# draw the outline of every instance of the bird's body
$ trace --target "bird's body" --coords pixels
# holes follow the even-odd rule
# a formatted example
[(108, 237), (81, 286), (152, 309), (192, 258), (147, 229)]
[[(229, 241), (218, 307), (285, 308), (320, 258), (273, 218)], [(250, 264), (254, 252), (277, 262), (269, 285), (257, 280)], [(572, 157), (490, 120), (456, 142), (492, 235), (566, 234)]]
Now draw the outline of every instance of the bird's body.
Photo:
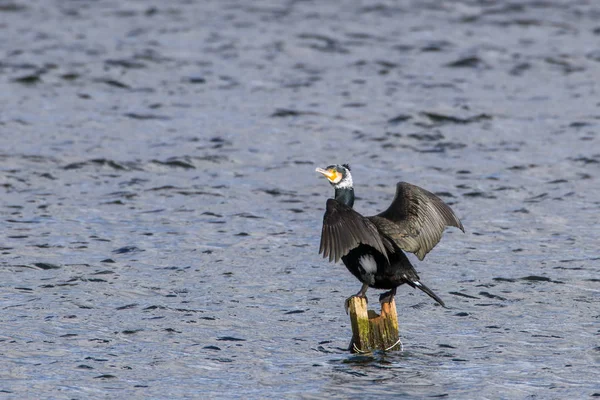
[(402, 250), (415, 253), (420, 260), (438, 243), (446, 226), (454, 226), (464, 231), (462, 224), (449, 207), (433, 194), (419, 187), (403, 182), (398, 183), (394, 199), (388, 209), (376, 216), (364, 217), (352, 208), (355, 199), (352, 179), (348, 165), (332, 165), (325, 169), (317, 168), (317, 171), (326, 176), (335, 188), (335, 198), (327, 200), (320, 245), (320, 253), (331, 261), (338, 261), (340, 258), (347, 268), (363, 285), (357, 296), (365, 297), (368, 287), (390, 290), (381, 296), (380, 300), (393, 297), (397, 287), (405, 283), (414, 288), (419, 288), (443, 306), (443, 301), (421, 282), (419, 276)]

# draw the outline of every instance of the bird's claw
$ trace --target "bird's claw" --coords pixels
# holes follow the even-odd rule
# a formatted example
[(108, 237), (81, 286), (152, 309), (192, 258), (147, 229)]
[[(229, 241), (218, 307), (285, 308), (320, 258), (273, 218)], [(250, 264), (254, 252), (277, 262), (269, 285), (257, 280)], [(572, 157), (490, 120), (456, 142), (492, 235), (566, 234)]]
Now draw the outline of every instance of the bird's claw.
[(346, 299), (344, 305), (347, 316), (349, 313), (349, 308), (350, 300), (353, 298), (357, 297), (365, 299), (368, 305), (368, 300), (366, 296), (367, 295), (363, 295), (357, 294), (352, 296), (351, 296)]
[(391, 291), (385, 292), (380, 295), (379, 298), (379, 302), (382, 303), (386, 302), (388, 303), (392, 301), (394, 297), (395, 293), (393, 290)]

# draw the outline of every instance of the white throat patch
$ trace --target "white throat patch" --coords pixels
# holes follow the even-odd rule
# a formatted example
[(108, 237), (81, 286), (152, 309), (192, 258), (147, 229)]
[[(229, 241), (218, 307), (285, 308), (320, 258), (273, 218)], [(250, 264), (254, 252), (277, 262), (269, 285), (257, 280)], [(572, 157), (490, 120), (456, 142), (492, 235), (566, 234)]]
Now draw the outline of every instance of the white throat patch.
[(339, 182), (340, 183), (335, 184), (335, 188), (340, 188), (338, 189), (347, 188), (352, 188), (353, 186), (353, 182), (351, 174), (348, 171), (347, 174), (345, 178)]

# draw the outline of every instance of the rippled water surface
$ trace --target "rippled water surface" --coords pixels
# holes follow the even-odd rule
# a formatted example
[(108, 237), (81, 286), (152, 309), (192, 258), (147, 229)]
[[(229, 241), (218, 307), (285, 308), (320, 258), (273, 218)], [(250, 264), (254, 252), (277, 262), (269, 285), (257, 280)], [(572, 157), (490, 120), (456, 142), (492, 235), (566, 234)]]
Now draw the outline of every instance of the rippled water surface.
[[(420, 1), (342, 2), (302, 1), (14, 1), (0, 1), (0, 212), (1, 397), (12, 398), (439, 398), (587, 398), (600, 395), (600, 142), (599, 138), (600, 6), (591, 1), (455, 2)], [(344, 162), (352, 164), (359, 212), (372, 215), (388, 206), (399, 179), (430, 189), (452, 205), (468, 233), (450, 230), (422, 263), (412, 257), (424, 283), (444, 299), (449, 309), (438, 307), (425, 294), (401, 286), (397, 298), (404, 352), (355, 356), (346, 351), (351, 334), (342, 301), (361, 286), (341, 265), (329, 264), (317, 254), (322, 214), (332, 188), (314, 172), (315, 167)]]

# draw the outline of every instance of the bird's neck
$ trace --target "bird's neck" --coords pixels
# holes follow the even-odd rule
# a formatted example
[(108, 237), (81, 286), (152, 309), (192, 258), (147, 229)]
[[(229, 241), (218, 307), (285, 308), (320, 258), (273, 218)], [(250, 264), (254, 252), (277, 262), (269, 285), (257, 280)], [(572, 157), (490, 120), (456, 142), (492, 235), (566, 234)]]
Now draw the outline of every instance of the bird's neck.
[(350, 207), (353, 207), (355, 197), (353, 187), (345, 187), (343, 188), (336, 188), (335, 191), (335, 200), (346, 205)]

